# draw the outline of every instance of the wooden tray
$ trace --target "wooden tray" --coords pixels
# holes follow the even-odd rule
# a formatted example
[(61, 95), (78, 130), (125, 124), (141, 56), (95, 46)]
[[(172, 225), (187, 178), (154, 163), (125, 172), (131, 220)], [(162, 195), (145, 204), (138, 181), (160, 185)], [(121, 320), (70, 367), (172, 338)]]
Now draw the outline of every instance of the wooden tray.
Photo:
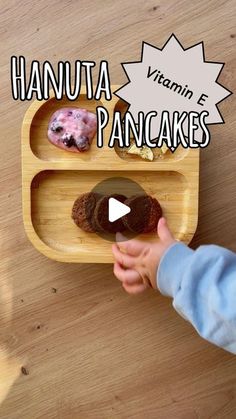
[[(85, 233), (74, 224), (71, 218), (71, 209), (74, 201), (81, 193), (89, 191), (100, 181), (107, 178), (116, 176), (129, 178), (137, 182), (145, 189), (146, 193), (156, 197), (160, 202), (171, 229), (176, 238), (187, 243), (191, 240), (197, 226), (198, 212), (199, 166), (199, 150), (186, 150), (179, 147), (173, 155), (169, 150), (163, 159), (155, 158), (153, 162), (145, 161), (134, 155), (127, 155), (123, 150), (115, 149), (110, 149), (107, 145), (110, 135), (114, 110), (125, 111), (126, 104), (113, 95), (111, 101), (102, 100), (98, 101), (86, 99), (85, 88), (82, 88), (79, 100), (70, 103), (66, 98), (58, 102), (52, 93), (48, 101), (34, 101), (25, 114), (22, 129), (22, 174), (23, 216), (26, 233), (35, 247), (46, 256), (56, 260), (65, 262), (108, 263), (113, 261), (111, 249), (111, 243), (92, 233)], [(61, 150), (50, 144), (47, 138), (47, 127), (50, 116), (55, 110), (66, 106), (77, 106), (96, 112), (96, 106), (105, 106), (109, 112), (110, 118), (109, 123), (104, 131), (105, 145), (103, 149), (97, 148), (95, 137), (90, 151), (86, 153), (76, 154)], [(157, 240), (154, 233), (139, 237), (144, 240)], [(112, 86), (114, 92), (120, 86)]]

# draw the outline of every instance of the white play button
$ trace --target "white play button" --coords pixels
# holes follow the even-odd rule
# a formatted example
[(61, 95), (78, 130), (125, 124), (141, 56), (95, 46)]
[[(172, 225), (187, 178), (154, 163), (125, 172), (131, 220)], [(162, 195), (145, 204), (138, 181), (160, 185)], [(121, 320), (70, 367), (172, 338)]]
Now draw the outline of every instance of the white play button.
[(113, 222), (117, 220), (130, 212), (131, 210), (128, 206), (122, 203), (116, 199), (114, 198), (109, 198), (108, 207), (108, 216), (109, 222)]

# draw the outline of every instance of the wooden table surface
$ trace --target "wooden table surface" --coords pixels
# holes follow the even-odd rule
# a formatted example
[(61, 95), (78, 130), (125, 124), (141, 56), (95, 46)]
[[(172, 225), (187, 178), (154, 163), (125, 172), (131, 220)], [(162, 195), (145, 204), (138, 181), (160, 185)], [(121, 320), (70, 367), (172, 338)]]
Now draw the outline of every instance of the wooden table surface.
[[(112, 1), (58, 0), (25, 1), (1, 0), (0, 32), (1, 38), (1, 131), (0, 219), (1, 223), (0, 304), (0, 419), (78, 418), (83, 419), (144, 418), (155, 419), (236, 418), (236, 357), (203, 341), (187, 323), (172, 308), (171, 301), (152, 291), (137, 297), (132, 297), (125, 293), (113, 275), (111, 265), (82, 265), (57, 263), (44, 257), (35, 250), (26, 238), (22, 222), (21, 205), (20, 129), (29, 102), (12, 101), (10, 85), (9, 60), (12, 55), (25, 55), (29, 67), (31, 60), (50, 60), (55, 66), (58, 60), (109, 60), (112, 84), (124, 83), (126, 78), (119, 63), (139, 59), (142, 40), (161, 46), (173, 31), (185, 47), (204, 40), (207, 60), (226, 62), (220, 81), (232, 91), (236, 88), (235, 70), (236, 66), (236, 2), (216, 0), (192, 2), (185, 0)], [(211, 127), (212, 138), (210, 146), (201, 153), (199, 226), (191, 246), (209, 243), (219, 244), (236, 251), (236, 196), (235, 187), (236, 147), (235, 96), (231, 97), (220, 105), (226, 124)]]

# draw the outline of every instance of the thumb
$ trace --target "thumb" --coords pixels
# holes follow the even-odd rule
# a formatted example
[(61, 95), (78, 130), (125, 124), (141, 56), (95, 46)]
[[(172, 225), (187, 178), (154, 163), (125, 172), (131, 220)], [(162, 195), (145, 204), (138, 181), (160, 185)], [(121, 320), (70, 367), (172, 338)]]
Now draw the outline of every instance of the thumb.
[(169, 229), (168, 225), (165, 218), (163, 217), (161, 218), (160, 219), (158, 223), (157, 230), (157, 231), (159, 238), (164, 242), (169, 242), (174, 240), (174, 238), (170, 230)]

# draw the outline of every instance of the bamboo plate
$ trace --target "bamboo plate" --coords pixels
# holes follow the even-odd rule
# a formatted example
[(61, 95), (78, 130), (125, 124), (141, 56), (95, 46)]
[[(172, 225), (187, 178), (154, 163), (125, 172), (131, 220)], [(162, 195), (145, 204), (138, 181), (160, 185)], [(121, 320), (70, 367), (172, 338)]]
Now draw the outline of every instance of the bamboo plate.
[[(128, 154), (118, 148), (110, 149), (107, 144), (110, 136), (113, 110), (125, 111), (126, 104), (114, 95), (111, 101), (102, 100), (98, 101), (86, 99), (85, 88), (82, 88), (78, 101), (71, 102), (65, 98), (58, 102), (52, 93), (48, 101), (34, 101), (25, 114), (22, 129), (22, 177), (23, 215), (25, 230), (32, 244), (41, 252), (48, 257), (62, 262), (109, 263), (113, 261), (111, 249), (111, 243), (92, 233), (85, 233), (74, 224), (71, 218), (71, 209), (74, 201), (81, 193), (90, 191), (98, 182), (109, 177), (124, 177), (129, 178), (139, 183), (146, 193), (156, 197), (160, 202), (170, 227), (176, 238), (186, 243), (190, 242), (196, 229), (198, 216), (199, 162), (199, 150), (178, 148), (174, 154), (168, 151), (163, 160), (156, 158), (151, 162), (142, 160), (136, 156)], [(55, 110), (67, 106), (77, 106), (96, 112), (96, 106), (103, 106), (109, 111), (110, 119), (108, 124), (104, 131), (105, 144), (103, 150), (96, 147), (96, 137), (89, 152), (78, 154), (66, 152), (50, 144), (47, 138), (47, 127), (50, 116)], [(140, 235), (141, 239), (151, 241), (156, 240), (156, 234)], [(112, 86), (114, 92), (120, 86)]]

